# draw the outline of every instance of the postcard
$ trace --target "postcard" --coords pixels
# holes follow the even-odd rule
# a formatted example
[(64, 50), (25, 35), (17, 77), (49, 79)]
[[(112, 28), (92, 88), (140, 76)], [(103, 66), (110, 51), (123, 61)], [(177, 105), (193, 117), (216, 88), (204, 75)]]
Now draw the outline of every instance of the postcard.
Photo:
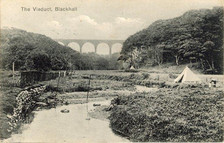
[(224, 103), (223, 50), (223, 0), (217, 0), (46, 0), (1, 0), (0, 7), (1, 13), (0, 30), (0, 142), (70, 142), (84, 143), (147, 142), (223, 142), (224, 122)]

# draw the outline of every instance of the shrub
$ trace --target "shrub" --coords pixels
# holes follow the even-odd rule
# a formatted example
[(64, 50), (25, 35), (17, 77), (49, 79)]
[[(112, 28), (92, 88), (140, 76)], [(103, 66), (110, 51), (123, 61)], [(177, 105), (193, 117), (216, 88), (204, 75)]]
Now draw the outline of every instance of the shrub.
[(146, 79), (150, 77), (150, 74), (146, 73), (142, 73), (143, 79)]
[(147, 95), (137, 93), (133, 95), (127, 96), (120, 96), (112, 101), (112, 102), (116, 103), (109, 118), (112, 129), (129, 137), (131, 141), (154, 142), (162, 141), (177, 142), (184, 142), (188, 141), (193, 142), (219, 142), (223, 141), (223, 135), (224, 131), (223, 127), (224, 115), (223, 108), (224, 100), (223, 91), (206, 90), (202, 88), (188, 89), (173, 90), (166, 89)]
[(46, 91), (51, 91), (62, 92), (64, 90), (60, 87), (58, 87), (51, 84), (50, 84), (46, 86)]

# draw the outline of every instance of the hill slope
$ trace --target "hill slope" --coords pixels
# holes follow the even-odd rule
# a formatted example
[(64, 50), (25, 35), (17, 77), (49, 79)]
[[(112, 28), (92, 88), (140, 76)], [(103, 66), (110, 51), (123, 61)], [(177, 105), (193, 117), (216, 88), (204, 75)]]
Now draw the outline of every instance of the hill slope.
[(79, 56), (78, 52), (75, 51), (68, 47), (63, 46), (46, 36), (38, 34), (27, 32), (23, 30), (12, 28), (8, 29), (1, 29), (1, 47), (2, 67), (6, 69), (11, 69), (11, 66), (14, 61), (15, 63), (15, 69), (36, 69), (40, 70), (55, 69), (60, 70), (70, 68), (71, 64), (72, 56)]
[(1, 30), (1, 37), (0, 41), (1, 45), (0, 46), (1, 68), (6, 69), (12, 69), (12, 63), (15, 62), (15, 69), (18, 70), (62, 70), (75, 69), (79, 70), (100, 69), (117, 69), (116, 60), (119, 57), (115, 53), (111, 58), (107, 57), (103, 57), (93, 53), (85, 54), (81, 54), (68, 47), (59, 44), (59, 43), (44, 35), (28, 32), (19, 29), (13, 28), (6, 28)]
[(160, 65), (169, 62), (176, 64), (176, 65), (189, 63), (194, 62), (198, 63), (198, 68), (202, 69), (206, 72), (212, 71), (214, 73), (222, 73), (223, 49), (223, 8), (217, 7), (211, 10), (207, 9), (189, 11), (182, 15), (182, 16), (171, 19), (165, 20), (159, 20), (150, 25), (149, 27), (131, 36), (124, 42), (122, 52), (124, 60), (131, 59), (133, 63), (142, 66), (151, 65)]

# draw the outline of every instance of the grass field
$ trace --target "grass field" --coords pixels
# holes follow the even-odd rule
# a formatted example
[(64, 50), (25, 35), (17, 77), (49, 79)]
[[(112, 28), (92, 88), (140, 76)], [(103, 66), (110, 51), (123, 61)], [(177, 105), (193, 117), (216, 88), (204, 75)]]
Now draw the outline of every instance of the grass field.
[[(157, 72), (156, 70), (140, 70), (137, 72), (128, 72), (113, 70), (115, 71), (108, 71), (98, 70), (96, 71), (90, 70), (88, 71), (76, 71), (71, 75), (63, 78), (48, 81), (40, 82), (48, 86), (48, 91), (54, 91), (58, 93), (58, 98), (63, 100), (67, 104), (71, 104), (82, 103), (86, 102), (87, 91), (91, 90), (90, 91), (89, 96), (89, 100), (95, 101), (96, 100), (101, 100), (110, 99), (119, 96), (128, 96), (132, 94), (136, 91), (136, 85), (139, 85), (151, 87), (159, 87), (165, 83), (172, 84), (177, 74)], [(0, 71), (1, 75), (0, 86), (1, 87), (0, 91), (0, 138), (7, 138), (11, 135), (7, 131), (8, 127), (9, 129), (7, 115), (12, 113), (13, 109), (16, 105), (15, 100), (18, 93), (23, 89), (19, 87), (20, 72), (16, 72), (16, 74), (13, 81), (12, 72), (10, 71)], [(218, 86), (223, 87), (223, 75), (200, 75), (201, 79), (208, 82), (212, 78), (216, 78), (218, 82)], [(50, 93), (48, 92), (43, 95), (43, 97), (47, 97)], [(91, 74), (90, 85), (89, 87), (89, 78)], [(178, 98), (175, 95), (174, 98)]]
[(130, 138), (131, 141), (138, 142), (158, 142), (162, 141), (171, 142), (222, 142), (224, 133), (223, 125), (224, 121), (224, 95), (222, 90), (207, 89), (199, 88), (193, 89), (182, 89), (178, 90), (162, 89), (154, 93), (137, 93), (133, 95), (129, 96), (119, 96), (116, 100), (114, 99), (117, 104), (112, 110), (110, 117), (110, 124), (113, 130), (120, 133), (125, 136)]

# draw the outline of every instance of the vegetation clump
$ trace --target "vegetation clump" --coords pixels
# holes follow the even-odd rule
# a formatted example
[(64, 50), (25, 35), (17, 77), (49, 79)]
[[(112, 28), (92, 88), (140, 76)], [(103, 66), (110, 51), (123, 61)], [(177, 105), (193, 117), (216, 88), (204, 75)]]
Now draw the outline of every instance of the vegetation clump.
[(78, 52), (67, 46), (62, 45), (50, 38), (46, 36), (39, 34), (33, 33), (18, 29), (13, 28), (11, 29), (1, 29), (0, 46), (0, 68), (10, 70), (14, 62), (15, 70), (36, 70), (40, 71), (57, 70), (94, 70), (92, 69), (99, 70), (118, 69), (119, 65), (117, 59), (119, 57), (119, 53), (115, 53), (110, 56), (102, 56), (95, 53), (85, 53), (81, 54)]
[(120, 58), (127, 62), (130, 61), (136, 67), (141, 66), (143, 67), (147, 65), (152, 66), (158, 65), (161, 66), (166, 63), (172, 63), (176, 65), (186, 64), (193, 63), (198, 63), (197, 69), (201, 69), (206, 73), (222, 73), (223, 67), (223, 24), (223, 7), (216, 7), (212, 9), (192, 10), (187, 12), (181, 16), (171, 19), (163, 20), (159, 20), (153, 23), (147, 28), (142, 30), (127, 38), (123, 45), (121, 56)]
[(154, 93), (137, 93), (130, 96), (120, 96), (112, 101), (116, 103), (114, 107), (112, 108), (110, 118), (110, 125), (114, 131), (122, 134), (128, 137), (133, 141), (146, 141), (150, 142), (155, 141), (174, 141), (183, 142), (188, 141), (205, 142), (219, 142), (223, 141), (223, 135), (224, 131), (223, 127), (224, 115), (223, 111), (224, 107), (224, 100), (223, 91), (218, 91), (195, 88), (196, 89), (184, 89), (176, 90), (164, 89)]

